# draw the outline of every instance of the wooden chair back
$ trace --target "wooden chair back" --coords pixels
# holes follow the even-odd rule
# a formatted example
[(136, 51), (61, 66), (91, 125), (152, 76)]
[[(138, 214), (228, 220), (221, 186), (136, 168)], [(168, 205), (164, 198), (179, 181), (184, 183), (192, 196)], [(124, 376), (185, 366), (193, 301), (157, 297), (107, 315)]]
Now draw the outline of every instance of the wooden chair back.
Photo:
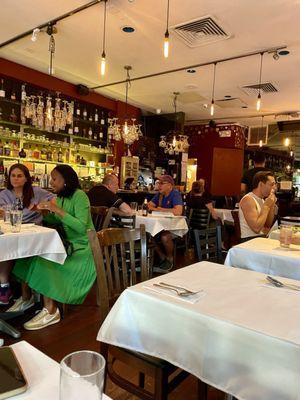
[(201, 209), (197, 209), (193, 208), (195, 209), (190, 209), (189, 213), (188, 222), (190, 228), (193, 229), (206, 229), (209, 227), (210, 219), (210, 213), (208, 209), (207, 208)]
[[(124, 228), (106, 228), (97, 233), (91, 230), (88, 234), (96, 268), (98, 287), (98, 294), (99, 304), (101, 311), (102, 322), (109, 311), (110, 307), (123, 290), (132, 285), (137, 284), (137, 266), (139, 269), (139, 280), (142, 281), (149, 279), (149, 271), (147, 267), (147, 251), (145, 226), (141, 225), (139, 229), (131, 230)], [(138, 255), (138, 265), (135, 258), (135, 242), (139, 242), (140, 251)]]
[(91, 206), (90, 209), (93, 222), (96, 231), (99, 231), (104, 228), (107, 228), (110, 222), (113, 210), (113, 208), (109, 208), (104, 206)]
[(202, 230), (194, 229), (193, 232), (195, 243), (196, 254), (198, 261), (210, 261), (219, 263), (223, 263), (222, 254), (221, 226), (217, 225), (215, 228), (211, 228)]
[(234, 227), (236, 239), (238, 242), (238, 244), (241, 240), (241, 233), (239, 217), (239, 211), (237, 210), (233, 210), (232, 209), (231, 214), (233, 218), (234, 223)]

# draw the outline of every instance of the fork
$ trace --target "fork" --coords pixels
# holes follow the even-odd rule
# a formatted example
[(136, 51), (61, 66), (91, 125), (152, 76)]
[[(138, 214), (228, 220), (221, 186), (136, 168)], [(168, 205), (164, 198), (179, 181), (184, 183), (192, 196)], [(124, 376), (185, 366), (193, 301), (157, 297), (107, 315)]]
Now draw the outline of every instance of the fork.
[(289, 289), (300, 291), (300, 286), (295, 285), (291, 284), (287, 284), (280, 281), (270, 276), (266, 276), (267, 280), (275, 286), (278, 287), (283, 288), (281, 287), (291, 288)]
[(171, 285), (161, 282), (157, 283), (154, 283), (153, 286), (155, 286), (168, 290), (172, 290), (176, 292), (179, 296), (185, 297), (196, 294), (201, 292), (203, 290), (196, 291), (192, 291), (185, 288), (175, 286)]

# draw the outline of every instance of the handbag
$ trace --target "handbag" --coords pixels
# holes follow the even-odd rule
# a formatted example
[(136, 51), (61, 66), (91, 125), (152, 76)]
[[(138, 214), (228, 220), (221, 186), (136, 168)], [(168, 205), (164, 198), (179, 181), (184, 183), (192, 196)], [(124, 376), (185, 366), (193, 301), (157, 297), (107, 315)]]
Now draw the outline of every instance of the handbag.
[(62, 224), (49, 224), (45, 223), (44, 226), (51, 228), (56, 230), (59, 235), (65, 249), (67, 256), (71, 256), (73, 254), (74, 250), (74, 248), (73, 243), (68, 240), (66, 234), (65, 230)]

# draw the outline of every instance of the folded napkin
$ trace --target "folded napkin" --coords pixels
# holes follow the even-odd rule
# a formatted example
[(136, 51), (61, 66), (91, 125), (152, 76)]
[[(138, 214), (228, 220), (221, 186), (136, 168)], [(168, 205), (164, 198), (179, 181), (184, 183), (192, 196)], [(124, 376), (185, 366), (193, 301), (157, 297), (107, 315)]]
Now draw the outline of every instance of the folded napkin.
[(182, 301), (194, 304), (198, 302), (201, 298), (205, 296), (205, 292), (201, 289), (198, 290), (201, 290), (197, 293), (191, 294), (187, 296), (181, 296), (179, 295), (174, 291), (167, 288), (160, 287), (151, 285), (144, 285), (143, 288), (147, 289), (147, 290), (161, 294), (163, 294), (170, 297), (178, 299)]

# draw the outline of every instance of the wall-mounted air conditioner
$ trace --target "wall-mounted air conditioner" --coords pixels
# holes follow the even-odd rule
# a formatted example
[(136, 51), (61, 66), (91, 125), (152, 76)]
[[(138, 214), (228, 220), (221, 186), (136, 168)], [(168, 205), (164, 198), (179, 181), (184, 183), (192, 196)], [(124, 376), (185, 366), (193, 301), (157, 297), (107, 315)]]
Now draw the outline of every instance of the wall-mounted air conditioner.
[(251, 127), (249, 128), (247, 145), (250, 146), (262, 146), (267, 145), (268, 139), (268, 126), (258, 126), (256, 127)]

